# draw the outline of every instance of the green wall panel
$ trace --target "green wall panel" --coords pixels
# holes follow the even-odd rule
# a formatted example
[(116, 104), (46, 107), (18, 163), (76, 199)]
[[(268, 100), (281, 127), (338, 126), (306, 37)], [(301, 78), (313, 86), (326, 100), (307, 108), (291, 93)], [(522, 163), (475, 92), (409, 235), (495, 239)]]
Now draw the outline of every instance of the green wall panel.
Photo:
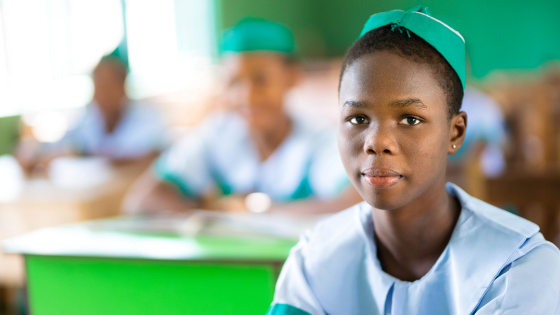
[(557, 35), (560, 31), (560, 23), (558, 17), (560, 13), (560, 1), (544, 0), (528, 1), (512, 0), (493, 0), (489, 1), (481, 0), (459, 1), (426, 0), (422, 1), (411, 0), (376, 1), (378, 11), (385, 11), (396, 7), (405, 9), (421, 3), (428, 6), (434, 16), (439, 17), (447, 23), (456, 28), (464, 35), (472, 63), (474, 77), (483, 77), (494, 69), (534, 69), (552, 59), (560, 59), (560, 42)]
[(0, 155), (8, 154), (11, 153), (17, 143), (19, 135), (19, 126), (20, 116), (9, 116), (7, 117), (0, 117)]
[(460, 30), (464, 34), (472, 61), (474, 77), (483, 77), (494, 69), (534, 69), (552, 59), (560, 59), (560, 40), (557, 39), (560, 32), (560, 24), (557, 19), (560, 14), (560, 0), (546, 0), (525, 1), (517, 0), (472, 0), (468, 1), (450, 0), (377, 0), (299, 0), (274, 1), (270, 0), (216, 0), (220, 8), (216, 16), (218, 28), (222, 30), (233, 25), (237, 21), (246, 16), (264, 17), (284, 23), (293, 29), (297, 41), (304, 58), (342, 56), (357, 37), (363, 24), (371, 14), (394, 9), (408, 9), (419, 3), (428, 6), (434, 16), (438, 17)]

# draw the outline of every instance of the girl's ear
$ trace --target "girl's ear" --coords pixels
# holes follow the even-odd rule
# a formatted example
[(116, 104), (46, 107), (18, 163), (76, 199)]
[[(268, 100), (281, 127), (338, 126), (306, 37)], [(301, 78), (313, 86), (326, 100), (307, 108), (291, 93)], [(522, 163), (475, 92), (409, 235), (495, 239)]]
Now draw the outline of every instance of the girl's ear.
[(461, 147), (464, 141), (466, 132), (467, 122), (467, 115), (464, 111), (460, 111), (460, 112), (456, 114), (451, 118), (450, 129), (450, 136), (448, 148), (448, 154), (452, 155), (458, 152)]

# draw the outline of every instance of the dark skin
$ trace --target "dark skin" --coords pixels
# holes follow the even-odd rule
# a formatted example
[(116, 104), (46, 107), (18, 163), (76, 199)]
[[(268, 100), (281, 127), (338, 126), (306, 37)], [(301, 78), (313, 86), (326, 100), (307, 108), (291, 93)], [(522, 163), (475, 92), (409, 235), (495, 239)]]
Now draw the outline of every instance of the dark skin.
[(341, 114), (339, 124), (339, 148), (344, 166), (353, 184), (361, 195), (373, 208), (372, 213), (379, 260), (385, 272), (404, 281), (414, 281), (420, 279), (430, 270), (447, 246), (460, 213), (460, 203), (447, 192), (445, 185), (447, 156), (456, 153), (463, 143), (468, 118), (463, 111), (449, 118), (446, 94), (438, 84), (437, 79), (429, 64), (416, 62), (393, 52), (380, 51), (362, 56), (347, 68), (341, 80), (339, 101), (341, 105)]
[(105, 121), (105, 129), (108, 134), (112, 133), (116, 128), (122, 117), (125, 110), (127, 97), (125, 87), (126, 72), (123, 72), (122, 66), (115, 61), (105, 61), (99, 63), (93, 72), (92, 78), (94, 85), (94, 91), (93, 100), (97, 103), (98, 107), (102, 114)]
[(250, 134), (263, 162), (283, 143), (291, 131), (292, 123), (284, 108), (285, 97), (290, 89), (296, 85), (300, 75), (298, 67), (288, 63), (284, 56), (272, 53), (250, 53), (229, 56), (224, 59), (224, 79), (226, 87), (223, 95), (228, 107), (237, 112), (247, 123), (250, 129)]

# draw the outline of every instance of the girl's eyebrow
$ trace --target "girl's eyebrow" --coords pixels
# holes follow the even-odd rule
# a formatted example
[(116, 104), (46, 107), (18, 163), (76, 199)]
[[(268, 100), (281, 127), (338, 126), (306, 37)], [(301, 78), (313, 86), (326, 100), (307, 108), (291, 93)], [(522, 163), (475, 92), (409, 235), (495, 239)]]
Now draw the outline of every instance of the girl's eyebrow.
[[(427, 107), (420, 99), (416, 98), (406, 98), (408, 99), (404, 99), (393, 101), (388, 104), (392, 107), (401, 107), (414, 106), (420, 109), (427, 109)], [(343, 105), (344, 108), (348, 107), (355, 108), (361, 108), (359, 109), (369, 108), (370, 106), (369, 102), (365, 101), (355, 101), (349, 100), (351, 101), (346, 101)]]
[(401, 107), (414, 106), (420, 109), (427, 109), (427, 107), (420, 99), (416, 98), (409, 98), (407, 99), (397, 100), (390, 103), (389, 105), (395, 107)]

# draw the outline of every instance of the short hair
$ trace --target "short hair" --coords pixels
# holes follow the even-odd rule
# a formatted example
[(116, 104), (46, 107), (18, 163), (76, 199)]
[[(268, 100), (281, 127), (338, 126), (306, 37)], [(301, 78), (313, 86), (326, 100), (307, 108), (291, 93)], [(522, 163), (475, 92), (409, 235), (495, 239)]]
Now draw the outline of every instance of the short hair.
[(370, 31), (363, 36), (350, 47), (344, 59), (341, 70), (339, 82), (339, 88), (345, 70), (361, 57), (378, 51), (389, 51), (419, 63), (426, 63), (430, 65), (439, 85), (444, 91), (447, 97), (448, 111), (449, 118), (458, 113), (461, 107), (464, 92), (462, 84), (458, 75), (444, 57), (432, 46), (424, 40), (412, 32), (401, 28), (392, 28), (390, 24)]

